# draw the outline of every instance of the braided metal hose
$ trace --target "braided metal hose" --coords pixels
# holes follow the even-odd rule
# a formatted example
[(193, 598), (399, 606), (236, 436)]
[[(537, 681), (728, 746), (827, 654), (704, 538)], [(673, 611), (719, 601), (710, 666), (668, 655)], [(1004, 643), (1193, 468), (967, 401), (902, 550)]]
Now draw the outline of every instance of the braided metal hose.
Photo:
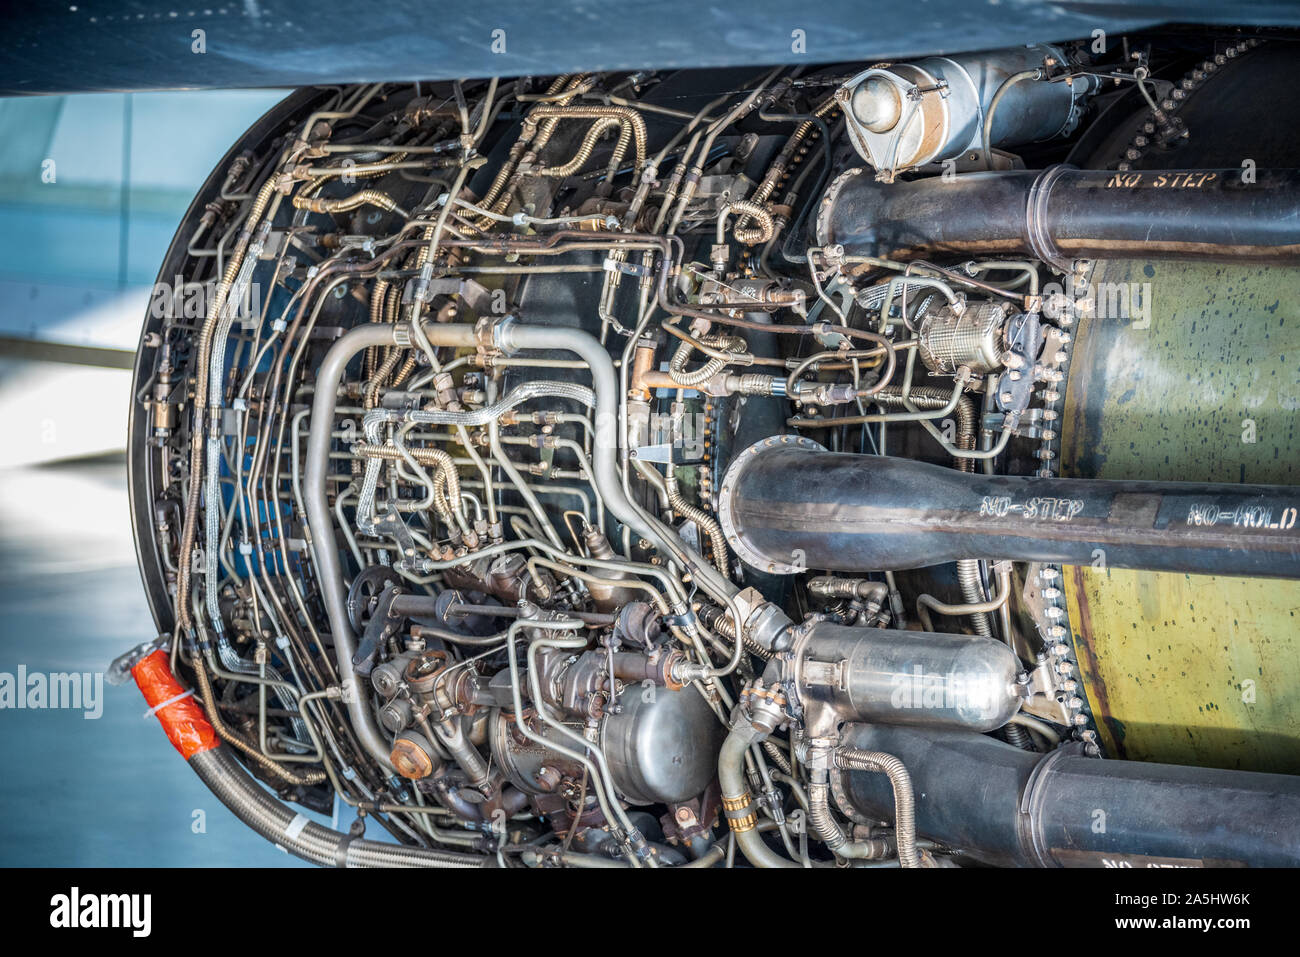
[(723, 577), (729, 577), (729, 567), (726, 537), (718, 521), (706, 511), (685, 501), (681, 495), (675, 478), (670, 474), (666, 480), (666, 490), (670, 507), (684, 518), (695, 522), (710, 540), (714, 563)]
[(733, 229), (733, 234), (738, 241), (745, 245), (754, 245), (766, 243), (776, 235), (776, 226), (773, 216), (766, 207), (756, 202), (741, 200), (730, 203), (720, 215), (720, 231), (722, 220), (731, 213), (740, 213), (757, 220), (757, 227), (744, 227), (738, 221)]
[[(673, 382), (684, 387), (694, 387), (707, 381), (727, 366), (729, 360), (713, 356), (700, 368), (691, 372), (685, 372), (685, 366), (694, 350), (690, 342), (681, 342), (670, 359), (668, 373)], [(706, 345), (727, 351), (740, 352), (747, 347), (746, 341), (741, 337), (725, 335), (702, 336), (700, 340)]]
[(478, 868), (490, 866), (492, 860), (485, 856), (422, 848), (414, 848), (359, 839), (309, 821), (259, 786), (224, 746), (194, 754), (188, 764), (219, 800), (247, 825), (268, 840), (298, 857), (320, 866), (339, 867), (397, 867)]
[(915, 799), (910, 776), (903, 762), (895, 756), (884, 752), (842, 748), (834, 752), (833, 761), (836, 768), (843, 770), (859, 770), (883, 773), (888, 776), (893, 791), (895, 807), (895, 839), (900, 866), (907, 868), (920, 867), (919, 858), (916, 850)]

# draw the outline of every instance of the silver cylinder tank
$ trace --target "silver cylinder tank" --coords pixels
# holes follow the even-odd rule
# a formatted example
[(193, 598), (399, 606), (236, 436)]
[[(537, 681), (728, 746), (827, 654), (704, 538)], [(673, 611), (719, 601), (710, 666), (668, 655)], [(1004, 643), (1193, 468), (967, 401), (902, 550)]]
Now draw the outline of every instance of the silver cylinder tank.
[(1005, 644), (983, 637), (874, 628), (847, 627), (821, 622), (814, 624), (796, 645), (796, 681), (804, 708), (823, 731), (840, 720), (967, 730), (985, 732), (1002, 727), (1020, 707), (1015, 691), (1020, 662)]
[[(874, 67), (850, 79), (844, 86), (846, 127), (857, 152), (890, 181), (896, 172), (981, 151), (982, 126), (993, 97), (1006, 78), (1023, 71), (1059, 67), (1065, 56), (1056, 48), (1042, 45), (957, 57), (929, 57), (913, 62)], [(995, 112), (990, 141), (994, 147), (1033, 142), (1068, 133), (1078, 121), (1083, 98), (1091, 90), (1086, 82), (1021, 82), (1010, 87)]]

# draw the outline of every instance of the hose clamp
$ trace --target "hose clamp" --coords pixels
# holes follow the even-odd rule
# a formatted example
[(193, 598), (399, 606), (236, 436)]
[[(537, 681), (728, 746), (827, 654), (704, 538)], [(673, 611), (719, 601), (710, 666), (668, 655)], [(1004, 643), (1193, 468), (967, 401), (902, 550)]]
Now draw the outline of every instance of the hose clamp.
[(736, 834), (751, 830), (757, 825), (757, 816), (750, 793), (746, 790), (740, 797), (734, 798), (722, 797), (722, 803), (729, 825)]

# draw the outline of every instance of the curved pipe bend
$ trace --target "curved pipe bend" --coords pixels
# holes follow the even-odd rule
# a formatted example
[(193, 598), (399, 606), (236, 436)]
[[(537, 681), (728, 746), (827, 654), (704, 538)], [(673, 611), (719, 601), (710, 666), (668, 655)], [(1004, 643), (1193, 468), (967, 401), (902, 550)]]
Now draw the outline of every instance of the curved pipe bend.
[(358, 839), (311, 822), (274, 797), (257, 783), (224, 745), (192, 755), (189, 765), (204, 783), (240, 820), (268, 840), (298, 857), (320, 866), (343, 867), (390, 867), (479, 868), (487, 866), (492, 859), (485, 856), (411, 847)]

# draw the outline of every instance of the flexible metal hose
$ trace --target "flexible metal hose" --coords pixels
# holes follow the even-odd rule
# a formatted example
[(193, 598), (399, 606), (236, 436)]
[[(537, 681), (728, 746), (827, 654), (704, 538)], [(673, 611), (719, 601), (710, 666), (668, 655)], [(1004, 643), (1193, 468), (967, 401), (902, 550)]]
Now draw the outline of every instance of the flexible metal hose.
[[(695, 387), (707, 381), (727, 366), (729, 362), (727, 358), (712, 357), (700, 368), (691, 372), (685, 372), (685, 366), (690, 358), (693, 348), (692, 343), (683, 341), (676, 349), (670, 359), (668, 373), (674, 383), (683, 387)], [(700, 337), (699, 341), (707, 346), (727, 351), (736, 352), (743, 351), (748, 345), (742, 337), (723, 335)]]
[[(511, 179), (532, 135), (531, 131), (525, 130), (512, 146), (507, 161), (502, 164), (487, 192), (481, 199), (481, 206), (495, 212), (499, 198), (503, 207), (508, 198), (507, 185)], [(570, 90), (561, 95), (560, 102), (566, 102), (579, 92), (576, 90), (580, 77), (575, 77), (571, 80), (565, 75), (556, 79), (547, 90), (546, 97), (552, 97), (560, 93), (566, 82), (570, 83)], [(474, 217), (469, 221), (478, 229), (485, 229), (492, 221), (486, 217)], [(550, 120), (549, 124), (554, 125), (559, 120)]]
[[(960, 395), (954, 409), (956, 432), (954, 444), (956, 448), (967, 451), (975, 448), (975, 426), (976, 418), (973, 404), (968, 396)], [(921, 410), (934, 410), (946, 407), (952, 400), (952, 391), (928, 386), (915, 386), (910, 389), (907, 396), (912, 405)], [(906, 409), (899, 386), (886, 386), (873, 396), (872, 400), (885, 409)], [(962, 471), (973, 471), (974, 460), (963, 457), (954, 457), (954, 467)]]
[(783, 774), (790, 775), (794, 772), (787, 757), (773, 741), (765, 739), (762, 743), (762, 748), (764, 752)]
[(227, 726), (220, 715), (211, 683), (202, 656), (195, 656), (194, 664), (199, 691), (209, 719), (218, 736), (246, 754), (259, 765), (275, 776), (291, 784), (302, 786), (310, 786), (323, 782), (327, 776), (321, 771), (291, 772), (267, 756)]
[[(964, 600), (969, 604), (976, 605), (984, 601), (982, 584), (980, 578), (979, 559), (961, 559), (956, 562), (957, 577)], [(983, 637), (992, 637), (992, 626), (987, 612), (977, 611), (969, 615), (975, 633)]]
[[(538, 166), (531, 170), (532, 174), (553, 178), (562, 178), (578, 172), (590, 158), (597, 142), (604, 133), (613, 128), (625, 129), (618, 119), (610, 118), (602, 118), (592, 124), (574, 155), (568, 162), (554, 166)], [(620, 161), (621, 155), (616, 148), (615, 154)]]
[[(381, 278), (376, 280), (372, 289), (369, 302), (369, 321), (373, 323), (380, 323), (384, 321), (387, 298), (390, 286), (389, 281)], [(363, 375), (366, 381), (372, 379), (377, 365), (376, 361), (379, 351), (377, 347), (371, 347), (366, 350), (363, 365)]]
[(367, 204), (395, 213), (405, 218), (409, 218), (409, 214), (404, 210), (387, 194), (377, 190), (363, 189), (346, 197), (331, 199), (318, 197), (310, 198), (304, 195), (306, 190), (301, 191), (293, 198), (292, 203), (295, 208), (318, 213), (338, 213), (350, 211)]
[[(883, 773), (888, 776), (893, 791), (895, 808), (895, 838), (900, 866), (907, 868), (920, 867), (916, 846), (915, 802), (911, 779), (906, 767), (900, 759), (893, 755), (878, 751), (866, 751), (850, 748), (840, 748), (834, 752), (833, 759), (835, 767), (842, 770), (863, 770)], [(809, 796), (811, 809), (812, 794), (810, 789)]]
[[(644, 120), (634, 109), (617, 106), (590, 105), (586, 106), (540, 106), (533, 109), (524, 123), (524, 135), (531, 139), (531, 132), (541, 120), (574, 118), (583, 119), (598, 119), (613, 118), (630, 129), (635, 151), (635, 168), (639, 171), (644, 167), (646, 156), (646, 128)], [(549, 132), (543, 131), (532, 143), (533, 153), (540, 152), (549, 139)]]
[[(733, 620), (729, 613), (721, 613), (708, 625), (719, 634), (728, 639), (734, 641), (737, 636), (737, 630)], [(773, 652), (760, 644), (748, 635), (742, 635), (743, 647), (750, 653), (766, 661), (771, 659)]]
[(714, 564), (723, 576), (729, 576), (729, 566), (726, 537), (718, 521), (703, 509), (687, 502), (681, 495), (675, 477), (669, 475), (665, 482), (670, 507), (685, 519), (695, 522), (702, 532), (706, 534), (711, 544)]
[(739, 213), (757, 220), (758, 225), (754, 227), (745, 227), (738, 222), (733, 229), (733, 234), (738, 241), (745, 245), (755, 245), (765, 243), (772, 239), (776, 233), (775, 221), (770, 211), (764, 206), (756, 202), (741, 200), (730, 203), (719, 215), (717, 232), (720, 243), (724, 233), (726, 217), (733, 213)]
[(343, 867), (390, 867), (479, 868), (489, 866), (492, 860), (484, 856), (421, 848), (414, 848), (353, 838), (349, 835), (315, 824), (274, 797), (258, 785), (224, 746), (193, 755), (189, 760), (190, 766), (204, 783), (241, 821), (273, 843), (298, 857), (320, 866)]
[(394, 347), (386, 355), (366, 386), (363, 402), (364, 408), (369, 409), (374, 408), (378, 403), (378, 395), (386, 380), (393, 371), (400, 359), (400, 351)]

